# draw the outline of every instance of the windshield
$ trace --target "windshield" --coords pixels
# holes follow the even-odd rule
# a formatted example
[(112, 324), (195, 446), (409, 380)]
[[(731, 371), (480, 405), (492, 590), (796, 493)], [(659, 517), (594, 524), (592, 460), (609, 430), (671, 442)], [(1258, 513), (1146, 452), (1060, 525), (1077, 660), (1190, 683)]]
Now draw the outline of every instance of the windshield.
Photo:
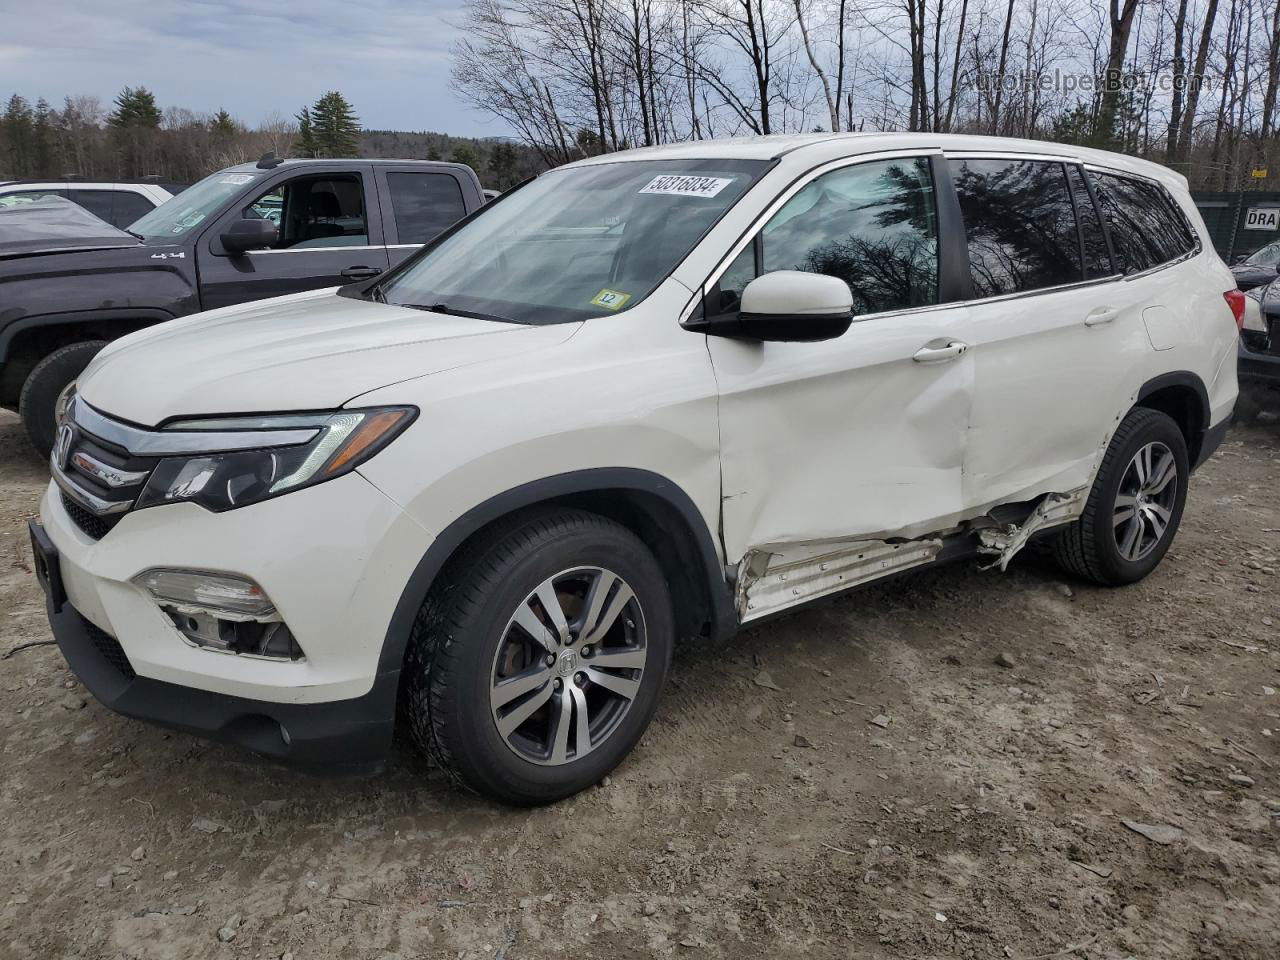
[(145, 240), (177, 238), (187, 233), (218, 212), (229, 197), (240, 192), (245, 186), (261, 174), (222, 171), (209, 176), (171, 198), (130, 225), (128, 231)]
[(375, 293), (388, 303), (471, 314), (522, 323), (541, 324), (580, 320), (622, 312), (638, 304), (661, 283), (710, 227), (770, 165), (768, 161), (719, 160), (621, 161), (552, 171), (499, 201), (380, 286)]
[(1246, 264), (1264, 266), (1280, 264), (1280, 242), (1273, 242), (1251, 254), (1245, 261)]

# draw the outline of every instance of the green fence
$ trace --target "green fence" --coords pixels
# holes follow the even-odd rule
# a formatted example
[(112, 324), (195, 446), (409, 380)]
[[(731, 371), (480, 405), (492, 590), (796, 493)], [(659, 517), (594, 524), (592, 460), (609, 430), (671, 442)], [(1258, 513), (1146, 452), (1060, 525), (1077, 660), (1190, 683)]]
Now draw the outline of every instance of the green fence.
[(1230, 264), (1280, 237), (1280, 192), (1258, 191), (1233, 192), (1193, 191), (1192, 196), (1204, 220), (1219, 254)]

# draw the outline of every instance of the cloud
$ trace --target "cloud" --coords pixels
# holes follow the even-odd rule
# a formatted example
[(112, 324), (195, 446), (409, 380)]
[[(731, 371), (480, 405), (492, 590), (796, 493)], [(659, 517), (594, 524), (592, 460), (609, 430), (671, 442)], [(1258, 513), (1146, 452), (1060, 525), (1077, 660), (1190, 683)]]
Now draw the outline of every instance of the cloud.
[(163, 107), (176, 106), (207, 113), (223, 107), (250, 126), (277, 112), (288, 117), (329, 89), (341, 90), (351, 101), (366, 128), (425, 129), (472, 135), (505, 135), (508, 129), (465, 105), (449, 88), (450, 53), (463, 13), (460, 0), (363, 0), (359, 5), (339, 0), (279, 0), (270, 4), (245, 0), (175, 0), (158, 4), (151, 0), (59, 0), (50, 4), (22, 4), (5, 12), (5, 37), (0, 49), (0, 97), (14, 92), (58, 104), (65, 95), (90, 94), (108, 102), (126, 85), (148, 87)]

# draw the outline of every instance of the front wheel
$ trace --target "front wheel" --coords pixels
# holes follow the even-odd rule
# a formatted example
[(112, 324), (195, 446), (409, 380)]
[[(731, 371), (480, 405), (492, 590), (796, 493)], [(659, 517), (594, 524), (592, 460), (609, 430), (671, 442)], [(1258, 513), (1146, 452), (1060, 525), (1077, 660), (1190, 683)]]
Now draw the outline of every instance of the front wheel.
[(1159, 564), (1176, 534), (1184, 508), (1190, 472), (1185, 440), (1179, 426), (1166, 414), (1149, 408), (1135, 408), (1125, 416), (1107, 448), (1082, 516), (1063, 531), (1055, 541), (1055, 555), (1062, 566), (1074, 575), (1105, 585), (1124, 585), (1144, 578)]
[(536, 805), (560, 800), (599, 781), (632, 751), (654, 714), (670, 663), (674, 628), (670, 597), (662, 569), (644, 544), (627, 529), (597, 514), (563, 510), (528, 518), (482, 539), (450, 564), (422, 608), (411, 636), (403, 692), (406, 718), (416, 746), (464, 784), (493, 799), (516, 805)]

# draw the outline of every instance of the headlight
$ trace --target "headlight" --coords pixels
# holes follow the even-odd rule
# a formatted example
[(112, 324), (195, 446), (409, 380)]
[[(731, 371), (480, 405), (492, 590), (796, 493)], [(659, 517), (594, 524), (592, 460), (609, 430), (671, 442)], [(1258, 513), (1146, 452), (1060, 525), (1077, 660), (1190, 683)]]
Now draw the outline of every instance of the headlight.
[(418, 411), (412, 407), (390, 407), (319, 414), (190, 420), (168, 424), (166, 430), (181, 430), (188, 436), (204, 430), (222, 437), (241, 431), (263, 432), (279, 430), (297, 438), (299, 432), (311, 428), (315, 434), (305, 442), (274, 447), (268, 441), (256, 449), (163, 458), (156, 466), (135, 505), (139, 508), (181, 501), (193, 502), (217, 512), (243, 506), (343, 475), (377, 453), (412, 422)]

